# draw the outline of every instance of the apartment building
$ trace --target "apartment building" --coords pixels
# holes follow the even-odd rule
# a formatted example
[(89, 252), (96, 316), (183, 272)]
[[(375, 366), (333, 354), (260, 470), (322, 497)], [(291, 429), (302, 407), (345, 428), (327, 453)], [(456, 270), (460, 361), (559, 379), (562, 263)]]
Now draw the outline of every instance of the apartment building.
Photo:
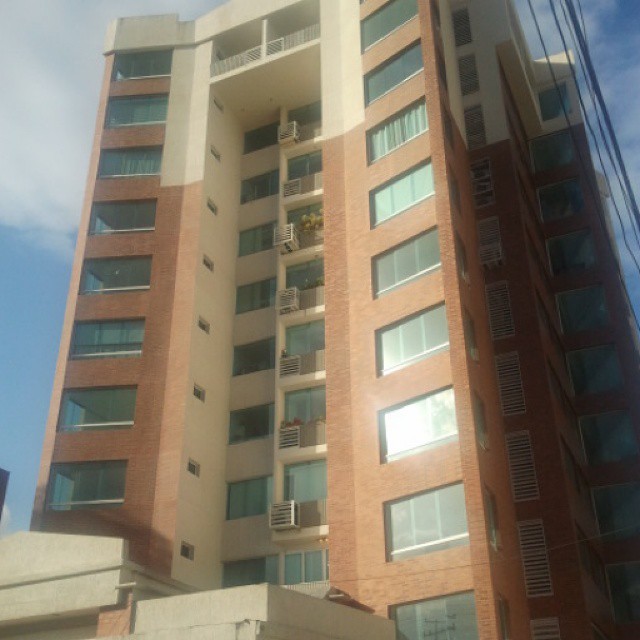
[(119, 536), (128, 540), (134, 562), (201, 590), (265, 582), (316, 592), (333, 586), (379, 615), (394, 619), (401, 639), (633, 639), (640, 635), (640, 502), (638, 345), (606, 216), (606, 190), (594, 171), (567, 58), (532, 60), (511, 0), (306, 0), (230, 1), (191, 23), (166, 16), (120, 19), (107, 31), (104, 78), (87, 187), (33, 516), (35, 530)]

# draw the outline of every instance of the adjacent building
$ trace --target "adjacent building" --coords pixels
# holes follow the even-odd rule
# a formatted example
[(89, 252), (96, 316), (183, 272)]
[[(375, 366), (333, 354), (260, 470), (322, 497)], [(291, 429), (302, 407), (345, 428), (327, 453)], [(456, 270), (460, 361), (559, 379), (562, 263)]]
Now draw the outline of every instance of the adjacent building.
[(511, 0), (399, 0), (231, 0), (191, 23), (169, 16), (120, 19), (108, 30), (100, 107), (33, 517), (34, 530), (118, 536), (128, 540), (133, 561), (161, 575), (202, 590), (265, 582), (307, 589), (328, 583), (378, 614), (393, 619), (401, 639), (631, 639), (640, 636), (640, 505), (638, 344), (606, 213), (606, 189), (594, 172), (570, 67), (565, 56), (532, 60)]
[(9, 472), (5, 470), (0, 468), (0, 521), (2, 517), (5, 501), (8, 483), (9, 477)]

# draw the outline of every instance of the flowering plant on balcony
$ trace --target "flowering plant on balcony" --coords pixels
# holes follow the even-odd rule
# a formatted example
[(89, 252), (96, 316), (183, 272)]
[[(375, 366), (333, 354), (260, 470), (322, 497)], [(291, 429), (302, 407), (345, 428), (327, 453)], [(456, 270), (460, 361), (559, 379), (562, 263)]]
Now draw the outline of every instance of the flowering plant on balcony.
[(281, 424), (281, 428), (289, 428), (294, 427), (301, 426), (305, 423), (300, 418), (296, 417), (291, 420), (287, 421), (282, 420)]
[(321, 209), (316, 213), (312, 213), (303, 215), (297, 227), (298, 231), (304, 232), (321, 231), (324, 227), (324, 221), (323, 210)]

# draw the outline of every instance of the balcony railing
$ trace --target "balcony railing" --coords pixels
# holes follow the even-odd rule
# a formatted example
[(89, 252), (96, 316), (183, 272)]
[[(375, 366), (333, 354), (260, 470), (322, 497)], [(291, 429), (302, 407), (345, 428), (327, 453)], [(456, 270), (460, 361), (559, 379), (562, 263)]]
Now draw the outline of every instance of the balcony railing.
[(293, 287), (279, 291), (277, 295), (277, 307), (280, 315), (324, 305), (324, 286), (319, 286), (313, 288), (300, 291), (297, 287)]
[(325, 351), (324, 349), (301, 355), (285, 356), (280, 358), (279, 367), (279, 375), (281, 378), (290, 376), (303, 375), (325, 370)]
[(300, 195), (322, 189), (323, 185), (322, 172), (317, 173), (287, 181), (283, 185), (283, 197), (286, 198), (293, 196)]
[(282, 424), (279, 431), (278, 445), (279, 449), (288, 449), (322, 445), (326, 444), (326, 424), (324, 420), (318, 419), (304, 423)]
[(320, 25), (316, 24), (268, 42), (264, 46), (261, 44), (225, 59), (213, 62), (211, 66), (211, 76), (219, 76), (258, 61), (265, 59), (270, 56), (278, 54), (303, 45), (320, 37)]

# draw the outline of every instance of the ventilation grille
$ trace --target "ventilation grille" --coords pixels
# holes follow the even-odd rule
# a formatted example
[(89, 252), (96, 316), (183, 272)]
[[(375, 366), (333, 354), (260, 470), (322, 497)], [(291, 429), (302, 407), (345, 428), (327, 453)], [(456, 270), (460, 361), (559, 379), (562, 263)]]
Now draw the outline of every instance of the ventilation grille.
[(473, 195), (476, 209), (495, 203), (495, 197), (490, 160), (487, 158), (473, 164), (471, 168)]
[(519, 360), (519, 356), (517, 351), (498, 355), (495, 358), (501, 404), (502, 412), (504, 416), (510, 416), (522, 414), (526, 412), (526, 405), (522, 382)]
[(506, 443), (512, 491), (514, 502), (521, 502), (539, 499), (539, 489), (529, 431), (512, 432), (506, 436)]
[(511, 309), (509, 289), (507, 281), (490, 284), (486, 286), (486, 295), (489, 314), (489, 320), (492, 339), (495, 340), (512, 336), (516, 333)]
[(464, 114), (468, 148), (471, 150), (483, 147), (487, 145), (485, 124), (482, 107), (480, 104), (465, 110)]
[[(527, 597), (552, 596), (553, 592), (548, 555), (543, 522), (539, 520), (518, 522), (518, 530)], [(553, 638), (552, 634), (547, 636), (534, 634), (533, 637), (537, 639), (548, 638)]]
[(472, 35), (468, 8), (464, 7), (453, 12), (452, 17), (456, 47), (459, 47), (468, 44), (472, 42)]
[(489, 267), (496, 266), (502, 263), (503, 259), (503, 254), (499, 222), (497, 216), (479, 221), (477, 225), (479, 248), (479, 258), (482, 265)]
[(459, 58), (458, 64), (461, 88), (462, 95), (469, 95), (479, 91), (479, 80), (475, 54), (474, 56), (473, 54)]
[(559, 622), (558, 618), (545, 618), (541, 619), (531, 620), (531, 634), (532, 640), (561, 640)]

